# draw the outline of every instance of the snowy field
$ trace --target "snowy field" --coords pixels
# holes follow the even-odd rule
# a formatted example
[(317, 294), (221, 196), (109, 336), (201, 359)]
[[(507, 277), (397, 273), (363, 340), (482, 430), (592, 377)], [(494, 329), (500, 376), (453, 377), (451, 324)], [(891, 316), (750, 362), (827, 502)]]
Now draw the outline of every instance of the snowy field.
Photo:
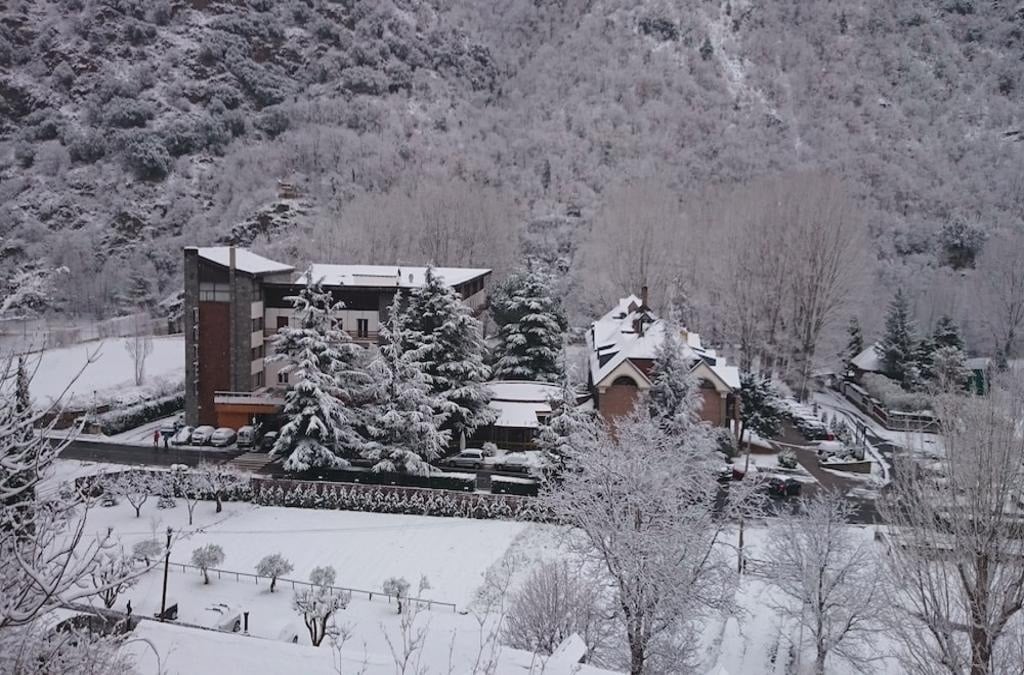
[(140, 390), (159, 384), (168, 385), (182, 381), (184, 377), (184, 338), (180, 336), (153, 337), (153, 351), (146, 361), (146, 381), (140, 388), (134, 385), (134, 364), (122, 339), (114, 338), (80, 344), (69, 347), (38, 352), (28, 356), (28, 369), (34, 371), (30, 392), (37, 406), (44, 406), (68, 391), (62, 403), (67, 404), (72, 400), (78, 403), (89, 403), (94, 397), (101, 400), (115, 396), (127, 401)]

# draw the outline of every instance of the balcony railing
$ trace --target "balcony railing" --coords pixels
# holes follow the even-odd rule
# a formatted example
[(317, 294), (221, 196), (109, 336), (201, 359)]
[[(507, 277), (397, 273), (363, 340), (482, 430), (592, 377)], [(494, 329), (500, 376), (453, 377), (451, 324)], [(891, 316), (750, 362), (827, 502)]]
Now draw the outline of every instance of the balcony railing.
[(253, 392), (214, 391), (214, 404), (235, 405), (262, 405), (283, 406), (285, 402), (284, 398), (276, 392), (265, 390), (261, 390)]

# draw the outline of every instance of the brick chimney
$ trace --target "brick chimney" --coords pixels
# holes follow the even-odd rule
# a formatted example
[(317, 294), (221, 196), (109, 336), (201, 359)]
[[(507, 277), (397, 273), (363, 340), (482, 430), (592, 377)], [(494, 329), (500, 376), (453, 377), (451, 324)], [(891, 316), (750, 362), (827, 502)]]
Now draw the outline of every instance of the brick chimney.
[(647, 309), (648, 305), (648, 287), (646, 284), (641, 287), (641, 306)]

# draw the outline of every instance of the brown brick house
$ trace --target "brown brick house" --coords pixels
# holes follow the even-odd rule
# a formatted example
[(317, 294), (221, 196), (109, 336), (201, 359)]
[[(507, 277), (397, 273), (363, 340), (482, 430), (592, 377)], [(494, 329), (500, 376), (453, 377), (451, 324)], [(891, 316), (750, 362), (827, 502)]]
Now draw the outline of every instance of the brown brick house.
[[(647, 306), (644, 292), (641, 297), (633, 295), (620, 299), (614, 308), (592, 324), (587, 334), (589, 374), (588, 382), (596, 408), (607, 421), (629, 413), (640, 398), (651, 386), (651, 373), (657, 348), (664, 336), (665, 323)], [(731, 421), (739, 418), (739, 368), (727, 364), (725, 358), (702, 346), (699, 334), (683, 329), (681, 336), (694, 373), (698, 379), (703, 400), (702, 418), (716, 426), (728, 427)]]

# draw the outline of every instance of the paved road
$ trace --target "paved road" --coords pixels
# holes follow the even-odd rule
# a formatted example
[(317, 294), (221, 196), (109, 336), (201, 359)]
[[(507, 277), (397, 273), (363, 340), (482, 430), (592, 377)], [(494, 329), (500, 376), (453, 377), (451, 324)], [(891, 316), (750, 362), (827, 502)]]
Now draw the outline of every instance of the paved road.
[(131, 465), (160, 465), (183, 464), (194, 466), (204, 462), (219, 463), (227, 461), (243, 452), (235, 450), (218, 450), (194, 448), (178, 448), (173, 446), (168, 449), (155, 449), (151, 446), (127, 445), (98, 441), (75, 439), (60, 454), (60, 458), (88, 461), (117, 463)]

